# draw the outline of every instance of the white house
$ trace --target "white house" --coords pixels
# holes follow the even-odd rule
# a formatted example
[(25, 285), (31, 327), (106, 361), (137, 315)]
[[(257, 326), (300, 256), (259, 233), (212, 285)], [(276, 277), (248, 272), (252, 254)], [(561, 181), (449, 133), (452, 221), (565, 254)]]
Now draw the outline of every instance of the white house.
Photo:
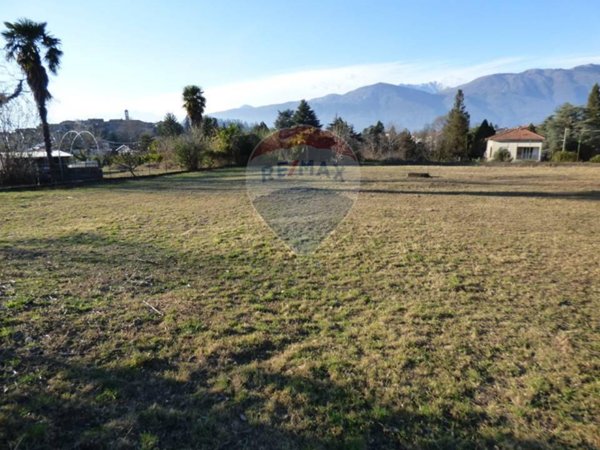
[[(45, 150), (34, 150), (30, 151), (23, 152), (18, 154), (20, 157), (38, 159), (42, 160), (47, 159), (47, 154)], [(52, 158), (57, 159), (55, 160), (61, 159), (65, 160), (73, 157), (73, 154), (60, 150), (52, 150), (51, 152)]]
[(133, 151), (128, 145), (122, 144), (124, 145), (120, 145), (114, 152), (120, 155), (123, 154), (129, 154), (133, 153)]
[(505, 149), (509, 151), (513, 161), (540, 161), (542, 154), (542, 146), (545, 139), (543, 136), (531, 131), (526, 126), (502, 131), (488, 138), (487, 139), (487, 145), (485, 155), (487, 159), (492, 159), (497, 151), (501, 149)]
[[(42, 143), (21, 152), (15, 152), (10, 155), (14, 158), (27, 158), (31, 160), (41, 168), (47, 167), (47, 154)], [(72, 154), (61, 150), (52, 150), (51, 154), (55, 164), (60, 165), (64, 165), (65, 168), (69, 161), (73, 156)]]

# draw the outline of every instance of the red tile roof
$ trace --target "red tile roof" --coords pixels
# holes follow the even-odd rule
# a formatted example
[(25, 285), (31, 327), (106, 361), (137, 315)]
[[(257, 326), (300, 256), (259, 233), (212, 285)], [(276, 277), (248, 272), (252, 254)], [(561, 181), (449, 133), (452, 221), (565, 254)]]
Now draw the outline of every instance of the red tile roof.
[(502, 131), (488, 138), (488, 140), (492, 140), (497, 142), (520, 141), (535, 141), (540, 142), (545, 140), (544, 136), (543, 136), (531, 131), (526, 127), (521, 127)]

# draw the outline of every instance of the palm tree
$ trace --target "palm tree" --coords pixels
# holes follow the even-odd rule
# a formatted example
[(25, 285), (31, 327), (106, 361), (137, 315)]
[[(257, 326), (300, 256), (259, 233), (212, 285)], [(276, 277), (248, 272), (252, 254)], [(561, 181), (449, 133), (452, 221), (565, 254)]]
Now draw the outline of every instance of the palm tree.
[[(24, 74), (35, 101), (42, 124), (42, 128), (46, 152), (50, 169), (50, 175), (52, 179), (55, 173), (53, 165), (50, 136), (48, 124), (46, 102), (52, 98), (48, 88), (49, 78), (43, 63), (45, 63), (52, 74), (56, 74), (60, 64), (60, 59), (63, 53), (60, 49), (60, 40), (54, 37), (46, 32), (46, 23), (37, 23), (27, 19), (20, 19), (13, 23), (5, 22), (6, 30), (1, 33), (6, 41), (5, 49), (7, 61), (16, 61)], [(42, 58), (41, 52), (42, 49), (46, 50)]]
[(184, 88), (183, 93), (183, 106), (186, 111), (190, 123), (192, 127), (198, 127), (201, 125), (203, 112), (206, 106), (206, 100), (200, 87), (195, 85), (189, 85)]

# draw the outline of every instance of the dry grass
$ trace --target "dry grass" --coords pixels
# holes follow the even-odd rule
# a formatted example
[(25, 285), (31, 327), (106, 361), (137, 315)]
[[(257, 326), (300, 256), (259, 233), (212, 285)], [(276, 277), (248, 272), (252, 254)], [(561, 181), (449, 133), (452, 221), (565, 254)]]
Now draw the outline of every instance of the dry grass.
[[(243, 170), (226, 170), (133, 181), (82, 189), (0, 193), (0, 448), (491, 448), (597, 448), (599, 407), (600, 237), (600, 167), (473, 167), (441, 168), (387, 167), (364, 169), (361, 194), (352, 212), (312, 256), (293, 256), (257, 218), (245, 195)], [(429, 170), (433, 179), (407, 179), (407, 172)]]

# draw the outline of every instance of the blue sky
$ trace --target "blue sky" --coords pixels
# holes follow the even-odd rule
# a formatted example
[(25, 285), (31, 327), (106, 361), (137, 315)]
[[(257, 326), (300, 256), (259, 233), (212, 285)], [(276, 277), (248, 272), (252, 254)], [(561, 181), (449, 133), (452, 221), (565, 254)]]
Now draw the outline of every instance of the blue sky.
[(51, 121), (92, 117), (119, 118), (126, 107), (134, 118), (156, 120), (171, 111), (182, 118), (180, 92), (185, 84), (198, 84), (206, 90), (208, 112), (247, 104), (258, 105), (345, 92), (360, 86), (381, 81), (393, 83), (417, 83), (435, 81), (454, 86), (489, 73), (519, 71), (536, 67), (570, 67), (586, 63), (600, 63), (600, 35), (597, 31), (597, 19), (600, 15), (600, 2), (596, 0), (494, 1), (457, 0), (385, 1), (308, 1), (287, 3), (279, 1), (112, 1), (56, 1), (0, 0), (3, 21), (24, 17), (48, 22), (48, 29), (63, 42), (63, 64), (58, 76), (52, 79), (50, 87), (55, 99), (50, 106)]

